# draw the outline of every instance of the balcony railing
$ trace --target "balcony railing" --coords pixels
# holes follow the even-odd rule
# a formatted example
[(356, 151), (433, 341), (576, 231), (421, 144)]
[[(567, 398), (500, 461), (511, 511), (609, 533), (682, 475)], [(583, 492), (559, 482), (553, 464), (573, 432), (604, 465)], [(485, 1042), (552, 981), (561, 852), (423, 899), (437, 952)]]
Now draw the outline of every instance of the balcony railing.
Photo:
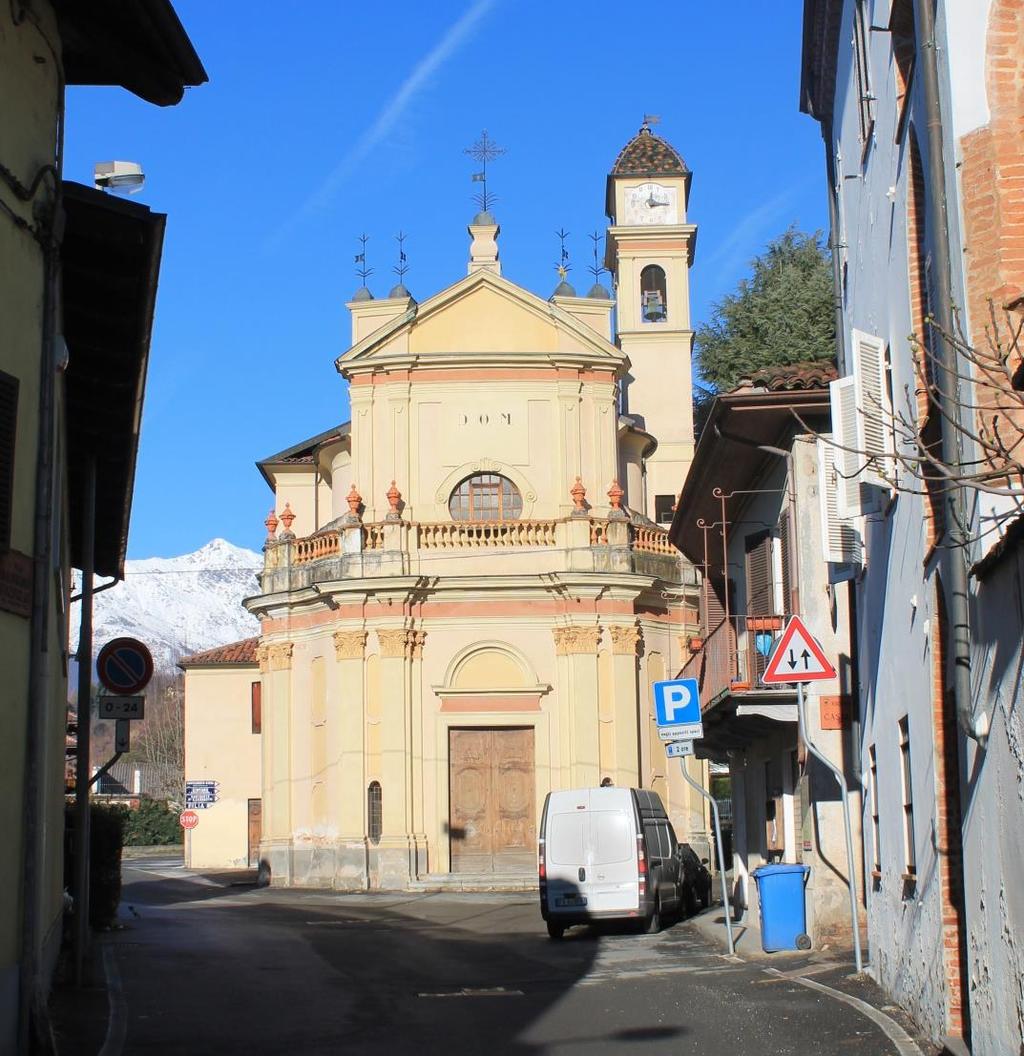
[(773, 687), (766, 687), (760, 681), (767, 664), (771, 648), (784, 627), (787, 617), (782, 615), (760, 616), (732, 615), (711, 628), (702, 639), (691, 639), (692, 657), (683, 668), (682, 677), (695, 677), (700, 684), (702, 701), (709, 702), (726, 694), (737, 694), (768, 691)]
[[(432, 570), (432, 562), (440, 556), (464, 555), (468, 559), (482, 552), (537, 554), (537, 570), (639, 574), (694, 587), (698, 583), (694, 569), (669, 542), (667, 532), (660, 527), (619, 518), (570, 517), (556, 520), (514, 520), (494, 522), (453, 521), (440, 523), (423, 523), (394, 520), (376, 523), (339, 522), (308, 537), (272, 536), (266, 541), (263, 586), (267, 592), (341, 579), (416, 574)], [(447, 560), (446, 567), (457, 567)]]

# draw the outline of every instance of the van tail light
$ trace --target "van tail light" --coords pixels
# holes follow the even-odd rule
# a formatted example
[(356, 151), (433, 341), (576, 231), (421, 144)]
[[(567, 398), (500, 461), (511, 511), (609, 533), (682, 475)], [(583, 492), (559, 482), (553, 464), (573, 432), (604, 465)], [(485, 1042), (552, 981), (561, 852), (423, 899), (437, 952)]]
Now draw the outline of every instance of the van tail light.
[(545, 841), (541, 839), (538, 846), (538, 878), (543, 887), (546, 883), (546, 868), (545, 845)]
[(647, 865), (642, 836), (638, 835), (636, 840), (637, 848), (637, 861), (638, 883), (639, 896), (641, 900), (646, 896), (647, 876)]

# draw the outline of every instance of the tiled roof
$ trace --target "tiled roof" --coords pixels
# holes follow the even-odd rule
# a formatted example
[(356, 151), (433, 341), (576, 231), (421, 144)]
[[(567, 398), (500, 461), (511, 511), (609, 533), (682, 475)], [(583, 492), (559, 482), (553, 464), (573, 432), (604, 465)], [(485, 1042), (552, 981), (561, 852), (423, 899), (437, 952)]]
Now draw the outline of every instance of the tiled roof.
[(686, 175), (688, 170), (683, 160), (676, 150), (667, 142), (654, 134), (645, 125), (639, 132), (623, 149), (618, 156), (612, 169), (612, 175), (624, 176)]
[(823, 388), (838, 377), (835, 363), (830, 360), (764, 367), (753, 373), (747, 382), (741, 382), (739, 389), (750, 387), (772, 391), (787, 391)]
[(178, 666), (183, 669), (202, 666), (245, 666), (257, 664), (256, 651), (261, 639), (257, 636), (194, 654), (183, 658), (178, 662)]

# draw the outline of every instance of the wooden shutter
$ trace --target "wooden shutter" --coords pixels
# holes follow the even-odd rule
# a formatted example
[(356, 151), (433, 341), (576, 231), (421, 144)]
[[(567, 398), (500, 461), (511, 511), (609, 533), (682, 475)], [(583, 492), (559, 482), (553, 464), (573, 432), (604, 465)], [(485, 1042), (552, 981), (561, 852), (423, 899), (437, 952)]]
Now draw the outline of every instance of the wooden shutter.
[(251, 683), (251, 732), (256, 735), (261, 733), (261, 681), (255, 681)]
[(891, 411), (886, 365), (886, 343), (876, 336), (852, 329), (853, 371), (857, 428), (857, 445), (853, 445), (861, 454), (861, 461), (866, 463), (862, 479), (867, 483), (888, 489), (892, 487), (885, 478), (893, 476)]
[(863, 452), (863, 440), (858, 431), (856, 379), (850, 375), (830, 383), (831, 422), (837, 493), (837, 511), (840, 517), (851, 518), (874, 512), (877, 508), (878, 491), (866, 482), (863, 471), (866, 460)]
[(774, 584), (771, 537), (767, 530), (747, 536), (745, 544), (746, 554), (747, 602), (746, 612), (748, 616), (769, 616), (775, 614)]
[(838, 510), (838, 498), (839, 484), (834, 461), (835, 447), (829, 442), (829, 438), (821, 438), (817, 441), (818, 455), (820, 510), (824, 557), (827, 562), (838, 565), (859, 566), (862, 560), (860, 534), (849, 519), (841, 517)]
[(19, 379), (0, 371), (0, 553), (7, 551), (10, 547), (13, 504), (14, 470)]
[(790, 509), (787, 505), (782, 511), (779, 521), (779, 532), (781, 555), (782, 616), (799, 612), (799, 601), (794, 588), (794, 563), (792, 522)]

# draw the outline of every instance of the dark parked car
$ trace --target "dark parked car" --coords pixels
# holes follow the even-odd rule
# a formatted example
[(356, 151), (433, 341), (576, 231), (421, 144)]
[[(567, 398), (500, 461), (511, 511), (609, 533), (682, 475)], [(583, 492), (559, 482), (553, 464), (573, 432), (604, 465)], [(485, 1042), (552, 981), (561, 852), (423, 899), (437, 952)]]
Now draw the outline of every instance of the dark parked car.
[(709, 906), (711, 901), (712, 877), (706, 866), (706, 859), (701, 860), (689, 844), (681, 843), (676, 847), (675, 856), (680, 860), (683, 879), (683, 903), (687, 913), (691, 915)]

